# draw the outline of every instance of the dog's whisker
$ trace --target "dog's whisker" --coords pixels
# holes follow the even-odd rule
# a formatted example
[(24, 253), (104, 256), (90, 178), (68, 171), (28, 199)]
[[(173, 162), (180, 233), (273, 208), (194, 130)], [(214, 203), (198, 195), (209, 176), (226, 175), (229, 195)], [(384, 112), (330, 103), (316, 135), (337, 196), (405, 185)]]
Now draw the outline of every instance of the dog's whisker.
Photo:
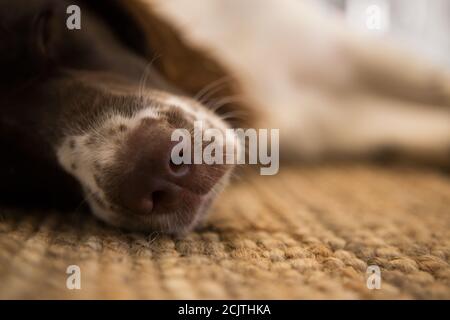
[(231, 111), (220, 115), (220, 118), (225, 121), (226, 120), (233, 119), (244, 120), (247, 115), (246, 113), (239, 110), (234, 110), (236, 111)]
[(139, 84), (138, 98), (139, 98), (142, 104), (143, 101), (143, 93), (147, 83), (148, 77), (150, 73), (154, 63), (157, 59), (161, 57), (162, 56), (158, 55), (155, 54), (151, 60), (147, 63), (143, 71), (142, 75), (140, 79)]
[[(209, 96), (219, 91), (228, 83), (232, 80), (229, 76), (225, 76), (223, 77), (218, 79), (212, 82), (201, 89), (193, 98), (195, 100), (200, 101), (200, 102), (205, 100), (205, 96)], [(216, 90), (215, 92), (211, 93), (212, 90)]]

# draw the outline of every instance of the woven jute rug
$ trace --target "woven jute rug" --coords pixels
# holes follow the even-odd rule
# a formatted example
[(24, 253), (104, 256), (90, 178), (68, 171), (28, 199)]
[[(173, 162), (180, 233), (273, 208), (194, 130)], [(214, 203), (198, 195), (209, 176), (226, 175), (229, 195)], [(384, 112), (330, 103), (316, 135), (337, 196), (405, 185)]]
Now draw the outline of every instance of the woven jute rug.
[[(53, 299), (106, 298), (192, 299), (199, 298), (274, 298), (278, 299), (317, 298), (359, 299), (364, 298), (431, 298), (450, 299), (450, 177), (432, 170), (405, 168), (384, 168), (373, 165), (335, 165), (302, 168), (282, 167), (279, 175), (262, 177), (255, 173), (247, 173), (222, 195), (205, 225), (181, 240), (162, 235), (125, 232), (107, 226), (79, 210), (64, 215), (57, 212), (22, 212), (12, 209), (2, 209), (0, 223), (0, 298), (49, 298)], [(81, 273), (81, 290), (69, 290), (66, 286), (68, 265), (78, 265)], [(381, 289), (368, 289), (366, 272), (369, 265), (379, 266), (381, 273)]]

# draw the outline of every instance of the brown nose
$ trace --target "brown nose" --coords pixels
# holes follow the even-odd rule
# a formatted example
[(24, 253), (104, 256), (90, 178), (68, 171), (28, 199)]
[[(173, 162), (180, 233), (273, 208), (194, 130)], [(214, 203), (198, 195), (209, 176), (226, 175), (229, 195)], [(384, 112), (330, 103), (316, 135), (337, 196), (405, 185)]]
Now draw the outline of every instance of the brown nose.
[(122, 206), (140, 215), (176, 212), (181, 206), (185, 206), (188, 200), (188, 206), (197, 207), (198, 196), (208, 193), (215, 184), (225, 172), (225, 168), (221, 169), (214, 165), (201, 165), (185, 164), (175, 165), (171, 160), (171, 150), (178, 142), (171, 141), (171, 135), (173, 131), (166, 123), (159, 120), (148, 120), (144, 122), (131, 132), (121, 153), (118, 160), (123, 162), (123, 172), (118, 174), (122, 176), (118, 190), (117, 199)]

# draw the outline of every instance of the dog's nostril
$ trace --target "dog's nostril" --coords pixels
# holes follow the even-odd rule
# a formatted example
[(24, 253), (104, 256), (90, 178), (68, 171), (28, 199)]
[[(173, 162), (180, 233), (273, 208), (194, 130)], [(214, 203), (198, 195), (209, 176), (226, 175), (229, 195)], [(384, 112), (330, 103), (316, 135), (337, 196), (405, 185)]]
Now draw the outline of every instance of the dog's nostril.
[(171, 174), (172, 174), (179, 177), (188, 174), (189, 170), (189, 165), (183, 163), (179, 164), (175, 164), (170, 158), (169, 162), (169, 166)]
[(152, 194), (153, 201), (156, 202), (157, 202), (161, 201), (164, 195), (164, 191), (154, 191)]
[(156, 191), (152, 192), (153, 206), (156, 212), (158, 207), (165, 204), (163, 203), (167, 201), (167, 196), (168, 196), (167, 192), (162, 190), (158, 190), (160, 191)]

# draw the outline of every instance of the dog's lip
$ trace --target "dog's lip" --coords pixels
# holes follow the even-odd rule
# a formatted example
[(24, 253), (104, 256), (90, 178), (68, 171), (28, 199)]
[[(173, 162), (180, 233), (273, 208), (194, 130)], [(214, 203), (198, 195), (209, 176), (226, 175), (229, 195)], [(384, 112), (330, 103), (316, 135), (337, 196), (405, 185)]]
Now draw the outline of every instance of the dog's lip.
[[(186, 215), (189, 218), (183, 223), (177, 222), (176, 228), (165, 228), (161, 229), (162, 226), (157, 227), (148, 222), (152, 213), (146, 216), (136, 214), (129, 210), (121, 207), (115, 206), (118, 210), (114, 210), (113, 212), (116, 217), (122, 221), (115, 226), (122, 228), (144, 232), (160, 232), (175, 235), (182, 235), (190, 231), (203, 216), (208, 212), (215, 197), (213, 193), (207, 193), (209, 194), (198, 196), (198, 201), (193, 210), (185, 210), (182, 214)], [(155, 216), (160, 219), (175, 218), (176, 212), (172, 211), (170, 212), (160, 212)]]
[[(210, 196), (211, 190), (209, 192), (200, 194), (191, 190), (175, 185), (177, 193), (183, 195), (188, 196), (191, 202), (195, 201), (194, 207), (200, 206), (204, 200)], [(132, 209), (120, 204), (113, 200), (107, 200), (112, 206), (117, 211), (123, 212), (125, 214), (129, 214), (135, 217), (141, 217), (146, 216), (135, 212)], [(149, 211), (148, 215), (156, 214), (157, 215), (170, 215), (174, 213), (170, 211), (164, 212), (157, 212), (158, 206), (156, 205), (151, 212)]]
[[(109, 209), (103, 209), (93, 202), (89, 201), (92, 210), (97, 217), (109, 224), (119, 228), (131, 231), (144, 232), (160, 232), (163, 234), (178, 236), (182, 236), (192, 230), (210, 210), (214, 201), (217, 197), (217, 191), (216, 187), (222, 184), (218, 183), (212, 187), (208, 193), (202, 194), (195, 193), (190, 190), (184, 189), (184, 192), (190, 195), (191, 199), (195, 198), (195, 204), (191, 206), (187, 206), (183, 204), (176, 210), (172, 210), (169, 212), (161, 212), (155, 215), (150, 214), (146, 215), (139, 215), (134, 213), (130, 210), (120, 206), (106, 197), (106, 207)], [(172, 221), (168, 225), (165, 220)]]

